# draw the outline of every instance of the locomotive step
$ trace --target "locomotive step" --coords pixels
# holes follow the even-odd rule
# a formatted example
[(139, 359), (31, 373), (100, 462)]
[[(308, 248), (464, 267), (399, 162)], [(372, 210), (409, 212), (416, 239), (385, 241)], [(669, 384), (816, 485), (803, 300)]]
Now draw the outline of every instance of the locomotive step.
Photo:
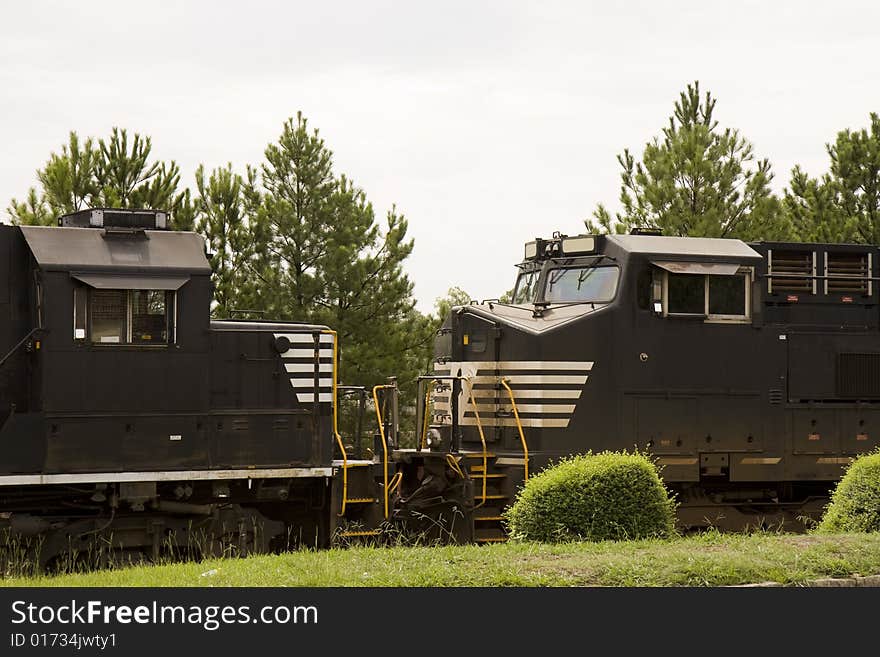
[(486, 478), (504, 478), (508, 476), (503, 473), (488, 473), (484, 475), (481, 467), (478, 472), (472, 468), (469, 473), (479, 479)]
[(472, 519), (476, 522), (480, 521), (481, 522), (500, 521), (504, 520), (504, 516), (476, 516)]
[(375, 498), (350, 498), (345, 500), (346, 504), (374, 503), (379, 501)]
[(381, 534), (381, 530), (363, 530), (361, 531), (348, 531), (340, 532), (338, 536), (345, 537), (356, 537), (377, 536)]

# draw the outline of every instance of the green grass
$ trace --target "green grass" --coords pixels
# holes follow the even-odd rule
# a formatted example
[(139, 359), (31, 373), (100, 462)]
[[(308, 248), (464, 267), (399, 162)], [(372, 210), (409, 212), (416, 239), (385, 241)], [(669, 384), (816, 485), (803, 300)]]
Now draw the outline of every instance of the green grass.
[(306, 551), (267, 556), (128, 568), (71, 575), (0, 580), (4, 586), (111, 586), (115, 587), (170, 586), (418, 587), (595, 586), (722, 586), (773, 581), (794, 586), (818, 578), (880, 574), (880, 534), (845, 534), (830, 536), (768, 533), (746, 535), (711, 533), (698, 536), (660, 540), (564, 544), (512, 543), (481, 546), (407, 547), (380, 548), (360, 547), (322, 551)]

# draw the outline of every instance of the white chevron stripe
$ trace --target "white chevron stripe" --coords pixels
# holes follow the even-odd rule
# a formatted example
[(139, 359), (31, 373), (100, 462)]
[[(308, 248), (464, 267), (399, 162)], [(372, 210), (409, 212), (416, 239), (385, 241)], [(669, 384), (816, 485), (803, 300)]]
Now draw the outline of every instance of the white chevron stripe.
[[(315, 367), (314, 363), (285, 363), (284, 365), (287, 372), (293, 373), (315, 372)], [(332, 373), (333, 369), (332, 363), (319, 363), (319, 372), (324, 373)]]
[(556, 370), (577, 371), (590, 371), (594, 365), (594, 361), (465, 361), (461, 362), (450, 362), (442, 364), (435, 363), (435, 372), (447, 372), (464, 365), (477, 368), (479, 370), (533, 370), (552, 371)]
[[(279, 334), (274, 334), (274, 338), (285, 337), (293, 344), (302, 343), (314, 344), (314, 334), (310, 333), (281, 333)], [(333, 335), (328, 333), (323, 333), (319, 335), (319, 343), (333, 345)]]
[[(588, 379), (587, 375), (580, 376), (576, 375), (511, 375), (503, 377), (511, 384), (543, 384), (547, 385), (556, 384), (570, 384), (583, 385)], [(467, 379), (471, 384), (488, 383), (494, 384), (498, 382), (498, 377), (492, 376), (476, 376)]]
[[(568, 426), (569, 422), (569, 418), (521, 418), (521, 426), (525, 427), (546, 428), (564, 428)], [(495, 427), (500, 426), (513, 427), (517, 426), (515, 418), (483, 418), (481, 415), (481, 424), (485, 427)], [(476, 418), (472, 417), (465, 417), (460, 423), (465, 426), (477, 426)]]
[[(290, 378), (291, 384), (294, 388), (310, 388), (314, 387), (314, 380), (310, 378)], [(324, 387), (328, 388), (332, 387), (332, 379), (323, 378), (318, 381), (320, 387)]]
[[(297, 393), (297, 399), (301, 402), (306, 403), (310, 403), (314, 402), (314, 393)], [(332, 402), (333, 397), (332, 393), (319, 393), (319, 402)]]
[[(550, 404), (518, 404), (516, 406), (518, 413), (536, 413), (561, 414), (565, 413), (570, 414), (574, 412), (576, 405)], [(476, 404), (476, 411), (492, 413), (502, 411), (506, 413), (513, 413), (508, 399), (508, 404)], [(467, 412), (471, 412), (474, 406), (469, 403), (464, 410)]]
[[(515, 389), (513, 392), (514, 398), (518, 403), (520, 399), (578, 399), (581, 395), (582, 390), (576, 389)], [(506, 390), (502, 390), (483, 388), (474, 388), (472, 391), (475, 399), (492, 398), (497, 398), (500, 402), (509, 401), (509, 396)], [(448, 401), (449, 393), (439, 393), (435, 395), (435, 399), (444, 399)]]

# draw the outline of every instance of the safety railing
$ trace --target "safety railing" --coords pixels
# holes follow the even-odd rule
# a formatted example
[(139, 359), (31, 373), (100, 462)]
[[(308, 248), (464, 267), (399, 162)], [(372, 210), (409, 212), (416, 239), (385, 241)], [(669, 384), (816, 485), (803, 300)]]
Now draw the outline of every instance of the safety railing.
[(501, 384), (508, 393), (520, 439), (523, 450), (524, 458), (524, 483), (528, 483), (529, 469), (529, 457), (528, 448), (522, 426), (513, 392), (509, 385), (509, 380), (501, 378)]

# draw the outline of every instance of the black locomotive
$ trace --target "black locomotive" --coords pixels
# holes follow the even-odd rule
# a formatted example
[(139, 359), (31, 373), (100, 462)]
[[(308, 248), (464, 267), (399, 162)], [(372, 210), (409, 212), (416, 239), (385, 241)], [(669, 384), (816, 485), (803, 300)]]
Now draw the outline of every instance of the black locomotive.
[[(427, 495), (421, 480), (446, 458), (429, 454), (390, 461), (396, 442), (396, 386), (380, 386), (372, 393), (381, 410), (379, 438), (371, 454), (337, 430), (337, 397), (345, 392), (336, 381), (336, 335), (329, 327), (285, 322), (210, 321), (211, 270), (200, 235), (167, 230), (167, 214), (157, 211), (127, 211), (103, 208), (62, 216), (57, 227), (0, 226), (0, 528), (9, 542), (24, 539), (39, 546), (40, 563), (92, 552), (97, 538), (112, 548), (112, 558), (171, 553), (238, 553), (299, 545), (327, 546), (333, 536), (371, 536), (382, 523), (406, 513), (392, 501), (406, 494), (423, 519), (437, 509), (451, 511), (456, 504)], [(458, 533), (470, 525), (458, 522)]]
[[(108, 545), (110, 558), (243, 553), (392, 535), (459, 541), (505, 541), (502, 513), (529, 475), (568, 453), (639, 448), (656, 456), (666, 483), (679, 494), (681, 526), (741, 527), (787, 521), (791, 527), (821, 513), (831, 487), (855, 454), (876, 448), (880, 434), (880, 317), (876, 246), (766, 243), (646, 234), (555, 236), (526, 243), (511, 302), (491, 301), (454, 308), (437, 335), (435, 370), (420, 378), (415, 445), (403, 448), (398, 440), (396, 383), (367, 390), (338, 383), (336, 336), (331, 327), (289, 322), (211, 320), (211, 270), (201, 236), (166, 229), (167, 215), (158, 211), (97, 208), (60, 217), (58, 227), (0, 226), (0, 522), (7, 550), (24, 541), (44, 565)], [(339, 431), (340, 399), (350, 393), (377, 416), (370, 444)]]
[(436, 378), (425, 377), (431, 423), (424, 440), (468, 452), (475, 490), (477, 540), (504, 540), (500, 512), (530, 473), (569, 453), (636, 448), (654, 454), (667, 484), (677, 492), (681, 525), (735, 527), (787, 522), (790, 529), (820, 514), (833, 485), (854, 455), (880, 445), (880, 312), (877, 275), (878, 250), (875, 246), (761, 242), (749, 244), (733, 239), (668, 237), (639, 231), (629, 235), (555, 237), (527, 242), (511, 303), (492, 301), (455, 308), (438, 336)]

